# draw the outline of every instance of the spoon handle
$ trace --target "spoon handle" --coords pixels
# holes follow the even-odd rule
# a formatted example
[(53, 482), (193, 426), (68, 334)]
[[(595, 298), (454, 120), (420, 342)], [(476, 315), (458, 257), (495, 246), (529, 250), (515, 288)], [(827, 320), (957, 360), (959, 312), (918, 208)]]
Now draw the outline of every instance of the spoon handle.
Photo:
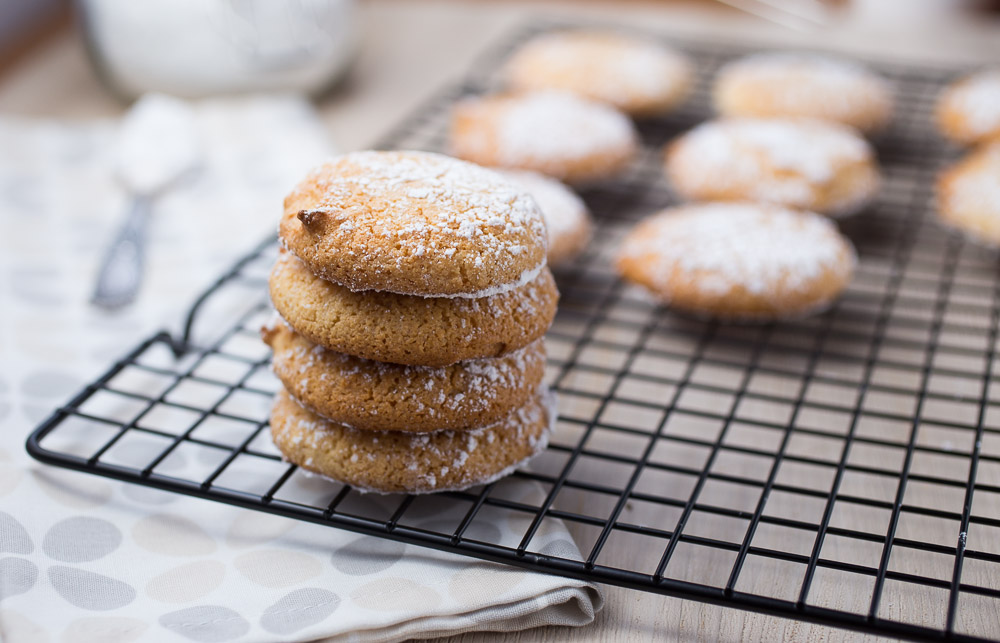
[(151, 209), (151, 200), (148, 196), (135, 195), (127, 215), (114, 240), (108, 248), (102, 262), (91, 301), (96, 306), (110, 310), (121, 308), (134, 300), (141, 284), (144, 262), (146, 229)]

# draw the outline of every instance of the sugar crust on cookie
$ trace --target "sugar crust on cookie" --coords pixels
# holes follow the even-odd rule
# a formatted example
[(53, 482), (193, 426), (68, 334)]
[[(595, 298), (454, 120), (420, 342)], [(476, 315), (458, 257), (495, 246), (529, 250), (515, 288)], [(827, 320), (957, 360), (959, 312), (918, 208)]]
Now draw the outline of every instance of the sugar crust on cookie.
[(271, 416), (271, 433), (275, 444), (285, 459), (307, 470), (366, 492), (419, 494), (463, 489), (497, 480), (523, 465), (546, 448), (556, 415), (554, 395), (546, 389), (501, 420), (485, 427), (464, 431), (440, 431), (431, 433), (377, 432), (355, 429), (323, 419), (301, 406), (282, 389), (276, 396)]
[(717, 111), (726, 116), (763, 117), (806, 117), (834, 121), (865, 131), (873, 131), (883, 128), (891, 117), (893, 109), (892, 93), (888, 84), (883, 78), (857, 63), (829, 56), (802, 52), (768, 52), (751, 55), (726, 64), (719, 71), (713, 87), (713, 101)]
[(641, 221), (625, 238), (618, 253), (617, 266), (624, 278), (643, 286), (676, 309), (703, 316), (739, 320), (761, 320), (801, 316), (828, 306), (849, 283), (856, 263), (856, 255), (852, 245), (829, 220), (817, 214), (758, 204), (715, 203), (671, 208)]
[(532, 39), (516, 51), (504, 67), (503, 77), (510, 88), (522, 91), (557, 90), (566, 91), (612, 105), (631, 115), (642, 116), (664, 113), (676, 105), (686, 96), (692, 81), (692, 65), (686, 56), (651, 39), (631, 36), (611, 31), (575, 30), (544, 34)]
[(306, 408), (330, 420), (362, 430), (389, 430), (419, 432), (468, 429), (493, 423), (527, 402), (542, 381), (545, 367), (545, 352), (543, 339), (500, 357), (469, 360), (444, 367), (410, 366), (378, 362), (331, 351), (307, 340), (285, 323), (278, 323), (262, 329), (263, 338), (273, 349), (273, 370), (287, 391)]
[(539, 206), (545, 219), (549, 237), (548, 262), (554, 266), (568, 262), (581, 252), (589, 242), (592, 232), (591, 216), (585, 202), (568, 187), (555, 179), (533, 172), (521, 170), (502, 170), (501, 174), (517, 184), (534, 198)]
[(335, 351), (373, 360), (409, 365), (442, 366), (469, 359), (500, 356), (527, 345), (544, 335), (554, 317), (559, 296), (552, 274), (547, 267), (532, 281), (517, 289), (478, 299), (454, 298), (431, 298), (374, 291), (355, 292), (317, 276), (290, 252), (281, 252), (271, 272), (269, 286), (271, 300), (278, 312), (299, 333), (311, 341)]
[(365, 151), (342, 155), (313, 170), (286, 198), (279, 233), (283, 244), (305, 262), (314, 273), (354, 291), (374, 290), (431, 297), (437, 296), (480, 297), (512, 290), (532, 280), (546, 264), (547, 238), (541, 214), (532, 199), (491, 170), (442, 155), (424, 152), (385, 152)]
[(986, 141), (1000, 141), (1000, 68), (977, 72), (959, 80), (948, 87), (940, 97), (936, 110), (936, 118), (939, 129), (947, 137), (957, 143), (969, 145)]
[(674, 190), (688, 201), (758, 201), (815, 211), (832, 216), (845, 216), (859, 211), (873, 199), (882, 180), (872, 148), (860, 135), (846, 126), (810, 119), (765, 119), (733, 118), (709, 121), (694, 128), (671, 143), (666, 151), (665, 170)]
[(484, 165), (536, 171), (571, 183), (589, 182), (611, 177), (624, 170), (637, 152), (638, 140), (635, 128), (626, 116), (612, 107), (567, 93), (557, 92), (530, 93), (467, 98), (457, 102), (453, 109), (449, 143), (452, 153), (461, 158)]
[(944, 171), (939, 177), (937, 187), (938, 217), (946, 224), (965, 233), (974, 240), (982, 244), (996, 247), (1000, 246), (1000, 143), (995, 143), (970, 154)]

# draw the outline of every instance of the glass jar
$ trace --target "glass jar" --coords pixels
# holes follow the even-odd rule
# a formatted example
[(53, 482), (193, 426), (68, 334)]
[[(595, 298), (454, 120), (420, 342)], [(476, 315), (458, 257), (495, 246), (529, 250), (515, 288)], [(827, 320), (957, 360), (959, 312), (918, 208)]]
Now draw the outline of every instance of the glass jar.
[(354, 52), (358, 33), (355, 0), (76, 0), (90, 56), (101, 77), (114, 91), (131, 99), (151, 90), (188, 98), (247, 92), (290, 91), (318, 94), (342, 75)]

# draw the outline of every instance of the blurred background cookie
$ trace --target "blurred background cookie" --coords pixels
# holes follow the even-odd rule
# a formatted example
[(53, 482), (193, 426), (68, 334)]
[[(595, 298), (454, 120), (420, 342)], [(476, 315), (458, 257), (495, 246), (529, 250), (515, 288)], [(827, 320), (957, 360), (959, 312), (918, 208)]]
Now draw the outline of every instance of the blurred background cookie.
[(449, 146), (455, 156), (483, 165), (536, 171), (570, 183), (578, 183), (610, 178), (624, 170), (638, 150), (638, 136), (632, 124), (625, 115), (610, 106), (566, 93), (554, 92), (532, 93), (468, 98), (456, 103), (452, 113)]
[(1000, 246), (1000, 142), (976, 151), (943, 172), (938, 181), (938, 216), (948, 225), (968, 234), (971, 238), (990, 246)]
[(724, 116), (771, 117), (807, 117), (839, 122), (865, 132), (882, 128), (891, 118), (893, 103), (890, 87), (883, 78), (858, 64), (834, 57), (796, 52), (775, 52), (751, 55), (726, 65), (720, 70), (714, 84), (713, 99), (715, 109)]
[(591, 238), (592, 230), (591, 215), (584, 201), (567, 186), (558, 181), (535, 172), (516, 170), (500, 170), (505, 177), (523, 189), (535, 199), (543, 214), (549, 238), (548, 257), (549, 264), (555, 266), (566, 263), (582, 252)]
[(936, 113), (937, 124), (942, 134), (956, 143), (970, 145), (989, 140), (1000, 140), (1000, 68), (980, 72), (966, 77), (949, 86), (942, 94), (938, 103)]
[(842, 125), (811, 119), (770, 119), (730, 118), (705, 122), (678, 138), (667, 148), (665, 168), (673, 189), (684, 199), (698, 201), (757, 201), (813, 211), (836, 217), (856, 213), (874, 198), (880, 183), (880, 175), (872, 148), (855, 130)]
[(587, 31), (581, 30), (549, 33), (534, 38), (519, 49), (506, 64), (503, 75), (510, 88), (516, 90), (562, 90), (612, 105), (629, 114), (639, 116), (660, 114), (670, 110), (686, 96), (692, 81), (692, 66), (684, 55), (651, 39), (629, 36), (611, 31)]
[(639, 284), (675, 309), (700, 316), (734, 320), (759, 321), (802, 316), (825, 308), (847, 287), (857, 260), (851, 244), (828, 219), (814, 213), (794, 211), (772, 205), (715, 203), (667, 209), (639, 223), (626, 237), (618, 253), (617, 268), (626, 280)]

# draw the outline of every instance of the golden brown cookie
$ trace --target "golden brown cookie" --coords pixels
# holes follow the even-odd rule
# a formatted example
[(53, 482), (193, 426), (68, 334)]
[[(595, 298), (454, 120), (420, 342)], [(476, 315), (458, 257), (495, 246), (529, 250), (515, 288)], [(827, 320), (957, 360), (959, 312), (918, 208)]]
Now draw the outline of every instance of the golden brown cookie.
[(373, 360), (408, 365), (445, 366), (462, 360), (500, 356), (528, 345), (545, 334), (555, 315), (558, 293), (553, 277), (547, 267), (531, 282), (515, 290), (478, 299), (452, 298), (429, 298), (374, 291), (355, 292), (313, 274), (288, 251), (280, 253), (269, 280), (271, 300), (279, 313), (296, 331), (311, 341), (338, 352)]
[(450, 133), (450, 149), (455, 156), (484, 165), (536, 171), (570, 183), (580, 183), (609, 178), (623, 171), (638, 151), (637, 135), (632, 124), (626, 116), (609, 106), (565, 93), (539, 92), (535, 93), (469, 98), (459, 101), (453, 109)]
[(838, 122), (866, 132), (881, 129), (891, 118), (893, 107), (892, 94), (886, 81), (875, 73), (855, 63), (833, 57), (797, 52), (772, 52), (748, 56), (728, 64), (720, 69), (714, 85), (713, 99), (716, 110), (724, 116), (745, 117), (806, 117)]
[(384, 493), (425, 493), (464, 489), (475, 485), (488, 483), (508, 474), (546, 448), (555, 416), (554, 401), (550, 393), (543, 392), (496, 423), (467, 431), (440, 431), (433, 433), (419, 433), (392, 431), (362, 431), (326, 420), (300, 406), (283, 390), (277, 394), (271, 417), (271, 433), (275, 444), (287, 460), (305, 469), (364, 491)]
[(757, 204), (717, 203), (685, 206), (666, 210), (641, 222), (626, 237), (619, 252), (617, 267), (625, 279), (642, 285), (675, 309), (702, 316), (734, 320), (761, 321), (801, 316), (827, 307), (849, 284), (856, 262), (855, 250), (828, 219), (814, 213), (792, 211), (776, 206)]
[(313, 170), (285, 199), (285, 211), (279, 228), (280, 240), (318, 275), (355, 291), (374, 290), (425, 296), (481, 297), (517, 288), (534, 279), (545, 264), (547, 245), (544, 223), (535, 202), (492, 171), (442, 155), (423, 152), (384, 152), (366, 151), (343, 155)]
[(977, 73), (964, 78), (949, 86), (941, 96), (937, 106), (936, 117), (940, 132), (956, 143), (969, 145), (987, 141), (1000, 141), (1000, 68)]
[(855, 213), (867, 205), (876, 195), (880, 182), (880, 175), (872, 148), (856, 131), (838, 124), (808, 119), (788, 120), (735, 118), (709, 121), (694, 128), (669, 145), (666, 156), (666, 172), (675, 191), (685, 199), (695, 201), (757, 201), (814, 211), (836, 217)]
[(611, 31), (592, 31), (578, 30), (544, 34), (533, 39), (520, 48), (507, 63), (503, 73), (508, 86), (519, 91), (558, 90), (569, 92), (611, 105), (627, 113), (638, 116), (661, 114), (672, 108), (687, 94), (692, 78), (691, 64), (682, 54), (653, 40), (629, 36)]
[(263, 340), (273, 348), (273, 369), (285, 388), (305, 407), (327, 419), (359, 429), (423, 432), (447, 429), (460, 430), (492, 424), (527, 402), (541, 383), (545, 367), (544, 339), (500, 357), (471, 360), (443, 367), (407, 366), (377, 362), (330, 351), (302, 337), (279, 319), (262, 330)]
[(982, 148), (966, 157), (942, 173), (938, 181), (938, 215), (944, 223), (967, 234), (978, 242), (991, 246), (1000, 246), (1000, 142)]
[(518, 170), (502, 170), (501, 174), (532, 196), (539, 206), (544, 217), (549, 237), (548, 262), (553, 266), (570, 261), (584, 249), (590, 240), (592, 229), (590, 213), (582, 199), (566, 186), (558, 181), (534, 172)]

